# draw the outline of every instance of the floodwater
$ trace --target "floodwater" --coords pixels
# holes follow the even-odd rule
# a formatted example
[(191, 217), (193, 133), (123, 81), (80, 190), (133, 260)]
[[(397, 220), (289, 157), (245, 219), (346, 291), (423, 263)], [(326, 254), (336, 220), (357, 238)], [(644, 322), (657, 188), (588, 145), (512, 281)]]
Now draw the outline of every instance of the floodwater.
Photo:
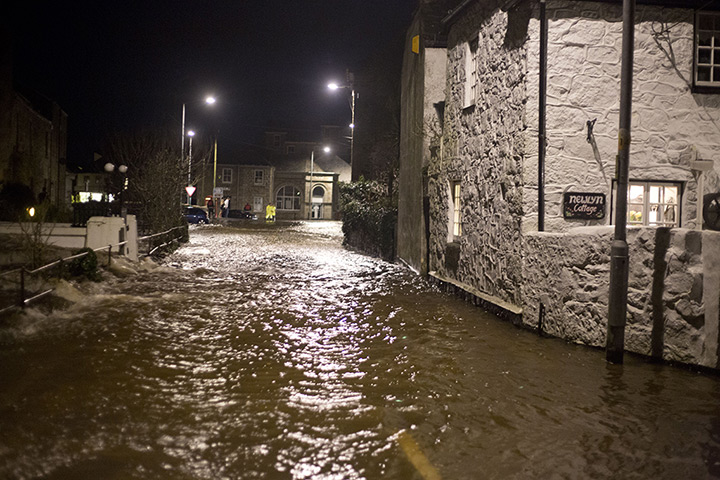
[(401, 267), (343, 249), (338, 223), (320, 222), (265, 228), (256, 222), (237, 228), (215, 225), (191, 228), (191, 241), (163, 261), (161, 267), (135, 276), (65, 287), (64, 297), (74, 300), (50, 314), (34, 309), (0, 322), (0, 479), (442, 479), (720, 478), (720, 378), (627, 357), (624, 366), (607, 365), (602, 351), (576, 346), (521, 330), (429, 285)]

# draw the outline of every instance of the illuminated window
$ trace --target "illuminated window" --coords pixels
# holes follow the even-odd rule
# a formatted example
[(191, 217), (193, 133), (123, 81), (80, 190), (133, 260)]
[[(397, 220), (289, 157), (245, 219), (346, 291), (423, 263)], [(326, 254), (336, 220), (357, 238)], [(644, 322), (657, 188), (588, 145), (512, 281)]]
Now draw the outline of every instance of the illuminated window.
[(660, 226), (675, 227), (679, 226), (679, 210), (681, 186), (677, 183), (655, 182), (646, 182), (630, 181), (628, 187), (627, 224), (632, 225)]
[(695, 33), (695, 70), (694, 75), (695, 85), (700, 86), (720, 86), (720, 13), (697, 12), (696, 16)]
[(477, 96), (478, 74), (478, 39), (477, 37), (465, 44), (465, 79), (464, 88), (463, 109), (475, 105)]
[(222, 173), (222, 182), (225, 183), (232, 183), (232, 169), (228, 168), (223, 168)]
[(255, 170), (254, 175), (254, 184), (257, 185), (262, 185), (264, 182), (264, 171), (262, 170)]
[(461, 236), (462, 232), (461, 211), (461, 187), (460, 182), (453, 182), (452, 187), (452, 195), (453, 217), (453, 237), (457, 237)]
[(276, 196), (276, 208), (280, 210), (300, 210), (300, 191), (293, 186), (284, 186), (279, 189)]

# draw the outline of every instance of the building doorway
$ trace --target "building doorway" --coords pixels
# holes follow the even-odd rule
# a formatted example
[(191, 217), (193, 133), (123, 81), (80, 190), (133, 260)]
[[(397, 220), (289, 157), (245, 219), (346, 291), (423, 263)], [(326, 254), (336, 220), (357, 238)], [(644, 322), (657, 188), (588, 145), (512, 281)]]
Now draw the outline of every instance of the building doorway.
[(311, 214), (311, 219), (323, 219), (323, 205), (324, 201), (325, 189), (321, 186), (315, 186), (312, 191)]

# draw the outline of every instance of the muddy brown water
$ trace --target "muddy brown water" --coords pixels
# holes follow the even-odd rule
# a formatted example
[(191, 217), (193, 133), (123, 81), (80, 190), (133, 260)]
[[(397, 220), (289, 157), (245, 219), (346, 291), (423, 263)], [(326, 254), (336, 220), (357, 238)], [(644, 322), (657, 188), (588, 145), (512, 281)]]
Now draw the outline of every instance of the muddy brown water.
[(210, 225), (191, 229), (191, 241), (165, 260), (160, 268), (134, 276), (65, 288), (63, 295), (73, 301), (50, 314), (34, 308), (0, 322), (0, 479), (293, 479), (720, 478), (720, 378), (626, 356), (625, 366), (607, 365), (602, 351), (535, 336), (431, 286), (402, 267), (343, 249), (339, 224), (330, 221), (265, 228), (249, 222), (240, 227)]

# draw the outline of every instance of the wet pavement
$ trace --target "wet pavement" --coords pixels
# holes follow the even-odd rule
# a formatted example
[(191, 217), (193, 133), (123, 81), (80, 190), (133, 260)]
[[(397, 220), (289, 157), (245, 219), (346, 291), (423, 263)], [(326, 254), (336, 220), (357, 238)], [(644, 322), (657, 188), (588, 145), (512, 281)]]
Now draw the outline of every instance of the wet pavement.
[(625, 366), (606, 365), (602, 351), (535, 336), (433, 287), (401, 267), (342, 248), (339, 223), (319, 222), (267, 226), (259, 221), (192, 227), (190, 241), (162, 262), (162, 267), (133, 276), (60, 288), (68, 304), (50, 314), (34, 309), (0, 322), (0, 479), (293, 479), (720, 478), (720, 378), (627, 357)]

